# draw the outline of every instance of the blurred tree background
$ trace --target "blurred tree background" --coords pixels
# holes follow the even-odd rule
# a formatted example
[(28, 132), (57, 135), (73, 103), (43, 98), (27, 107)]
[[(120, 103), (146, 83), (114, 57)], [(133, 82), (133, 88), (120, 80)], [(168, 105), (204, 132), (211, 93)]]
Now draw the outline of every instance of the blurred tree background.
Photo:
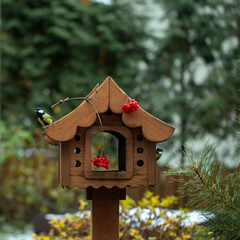
[[(207, 137), (212, 136), (228, 148), (227, 140), (231, 139), (229, 131), (234, 125), (239, 113), (237, 107), (240, 101), (240, 82), (237, 76), (236, 60), (239, 59), (240, 41), (240, 0), (182, 0), (176, 1), (154, 0), (112, 1), (107, 5), (100, 1), (80, 0), (57, 1), (35, 0), (2, 0), (2, 27), (1, 39), (2, 61), (1, 86), (1, 123), (0, 127), (1, 137), (0, 178), (2, 185), (0, 189), (0, 222), (10, 221), (29, 220), (38, 212), (43, 213), (50, 211), (60, 212), (75, 207), (82, 192), (77, 189), (64, 191), (57, 186), (57, 177), (56, 148), (51, 148), (44, 143), (41, 136), (41, 128), (37, 122), (34, 111), (35, 107), (42, 107), (56, 119), (64, 115), (78, 106), (79, 102), (69, 102), (51, 111), (51, 105), (67, 97), (85, 96), (96, 84), (102, 82), (109, 74), (127, 94), (136, 99), (144, 109), (176, 127), (174, 138), (165, 145), (165, 159), (169, 162), (179, 161), (173, 153), (189, 141), (196, 139), (201, 142)], [(222, 156), (227, 158), (230, 153), (224, 150)]]

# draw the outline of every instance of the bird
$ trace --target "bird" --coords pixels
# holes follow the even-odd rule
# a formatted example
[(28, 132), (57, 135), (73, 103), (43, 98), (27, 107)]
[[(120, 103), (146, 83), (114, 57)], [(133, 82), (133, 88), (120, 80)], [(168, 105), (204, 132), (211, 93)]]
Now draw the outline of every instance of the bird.
[(158, 161), (162, 155), (163, 153), (163, 149), (159, 147), (157, 147), (156, 150), (156, 161)]
[(53, 123), (53, 118), (42, 109), (42, 108), (39, 107), (35, 109), (35, 111), (38, 117), (38, 120), (43, 127), (44, 127)]

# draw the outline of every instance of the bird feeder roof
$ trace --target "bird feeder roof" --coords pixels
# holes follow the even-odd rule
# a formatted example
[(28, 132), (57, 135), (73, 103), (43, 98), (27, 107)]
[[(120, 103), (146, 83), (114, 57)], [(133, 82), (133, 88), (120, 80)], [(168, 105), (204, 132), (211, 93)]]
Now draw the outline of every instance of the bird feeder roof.
[(111, 77), (107, 77), (105, 81), (100, 86), (96, 86), (87, 97), (94, 98), (90, 100), (91, 102), (84, 100), (76, 109), (52, 124), (44, 127), (43, 135), (46, 141), (51, 144), (56, 145), (60, 142), (68, 141), (74, 138), (78, 127), (89, 127), (93, 125), (97, 118), (96, 109), (99, 114), (107, 112), (110, 109), (113, 113), (122, 114), (122, 122), (128, 127), (132, 128), (141, 127), (143, 136), (148, 140), (152, 142), (161, 142), (165, 141), (171, 137), (174, 131), (174, 127), (171, 126), (151, 115), (140, 107), (137, 111), (130, 113), (126, 113), (122, 110), (122, 106), (126, 103), (127, 99), (131, 100), (123, 90), (115, 83)]

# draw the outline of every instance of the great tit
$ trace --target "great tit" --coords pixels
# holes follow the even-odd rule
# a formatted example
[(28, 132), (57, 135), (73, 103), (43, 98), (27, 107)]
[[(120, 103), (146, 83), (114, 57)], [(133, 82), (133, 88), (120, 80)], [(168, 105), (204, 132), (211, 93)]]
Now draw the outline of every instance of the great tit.
[(53, 121), (52, 117), (48, 114), (41, 108), (39, 107), (40, 108), (36, 108), (35, 111), (38, 117), (38, 121), (40, 122), (43, 127), (44, 127), (53, 123)]
[(163, 153), (163, 149), (159, 147), (157, 147), (156, 150), (156, 161), (158, 161), (162, 155)]

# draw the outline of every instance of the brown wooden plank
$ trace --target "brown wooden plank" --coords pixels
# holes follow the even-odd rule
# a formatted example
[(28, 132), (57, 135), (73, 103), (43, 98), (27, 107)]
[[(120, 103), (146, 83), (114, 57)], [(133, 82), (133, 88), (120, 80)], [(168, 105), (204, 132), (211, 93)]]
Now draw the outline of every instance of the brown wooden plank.
[[(144, 176), (144, 179), (146, 179), (146, 185), (148, 185), (148, 162), (149, 164), (148, 157), (149, 157), (148, 154), (149, 154), (148, 150), (148, 146), (149, 142), (144, 138), (142, 140), (138, 140), (138, 136), (140, 136), (142, 135), (141, 128), (135, 128), (134, 130), (133, 128), (134, 136), (134, 149), (134, 165), (133, 163), (134, 169), (134, 175), (136, 176), (141, 175), (139, 176)], [(142, 166), (138, 166), (138, 161), (141, 160), (143, 161), (143, 165)], [(142, 152), (140, 153), (139, 154), (138, 149), (142, 149)]]
[[(173, 192), (177, 192), (174, 194), (179, 197), (178, 205), (181, 207), (184, 207), (185, 203), (184, 203), (185, 201), (183, 197), (182, 196), (181, 192), (179, 192), (179, 189), (183, 186), (183, 182), (174, 182), (175, 187), (175, 191)], [(186, 179), (182, 176), (174, 176), (175, 179), (181, 180)]]
[(96, 189), (90, 188), (87, 189), (87, 200), (91, 199), (92, 201), (91, 218), (92, 216), (92, 240), (115, 240), (119, 239), (119, 199), (125, 199), (126, 195), (126, 189), (120, 189), (116, 187), (109, 189), (104, 188)]
[(148, 149), (147, 147), (148, 153), (148, 183), (150, 186), (154, 186), (156, 182), (156, 144), (154, 143), (148, 143)]
[(161, 142), (165, 141), (171, 137), (174, 131), (174, 127), (173, 127), (162, 121), (156, 118), (150, 114), (145, 111), (140, 107), (137, 111), (131, 113), (127, 113), (123, 112), (122, 119), (123, 121), (127, 126), (132, 128), (141, 126), (144, 137), (148, 140), (152, 142)]
[(151, 190), (147, 187), (145, 187), (141, 185), (142, 186), (140, 186), (133, 188), (127, 188), (127, 195), (134, 199), (135, 201), (139, 201), (143, 198), (144, 194), (147, 190)]
[(45, 133), (44, 131), (42, 134), (46, 142), (47, 142), (52, 145), (57, 146), (58, 144), (58, 142), (48, 137)]
[(104, 200), (125, 200), (126, 198), (126, 188), (120, 189), (118, 187), (114, 187), (110, 189), (106, 189), (105, 187), (102, 187), (98, 189), (95, 189), (91, 187), (88, 187), (86, 193), (87, 191), (87, 200), (95, 200), (99, 199)]
[(164, 193), (164, 197), (174, 195), (176, 192), (175, 184), (172, 180), (172, 176), (165, 176), (165, 182)]
[[(44, 134), (47, 136), (45, 140), (51, 139), (57, 142), (67, 141), (73, 138), (77, 130), (77, 126), (84, 127), (88, 127), (94, 124), (97, 117), (95, 109), (96, 108), (99, 113), (103, 113), (108, 110), (109, 102), (109, 78), (107, 78), (101, 85), (98, 89), (98, 91), (90, 95), (91, 98), (97, 98), (89, 100), (93, 103), (85, 101), (77, 108), (70, 113), (65, 116), (52, 124), (45, 127), (44, 130)], [(92, 104), (96, 107), (94, 108), (92, 105)]]
[[(122, 107), (126, 100), (130, 99), (117, 85), (109, 76), (101, 85), (98, 89), (98, 92), (94, 91), (89, 97), (97, 98), (91, 100), (98, 112), (99, 113), (104, 113), (110, 108), (113, 113), (122, 113), (122, 119), (125, 124), (129, 127), (133, 128), (142, 126), (143, 135), (150, 141), (155, 142), (160, 142), (165, 141), (170, 138), (173, 133), (174, 129), (173, 127), (165, 123), (146, 112), (141, 107), (136, 111), (132, 113), (128, 114), (122, 111)], [(77, 126), (88, 127), (92, 125), (96, 120), (96, 112), (93, 106), (88, 101), (84, 101), (80, 106), (70, 113), (54, 123), (44, 128), (45, 133), (46, 137), (45, 138), (49, 143), (54, 144), (55, 142), (64, 141), (70, 140), (75, 135)]]
[(65, 187), (69, 186), (69, 154), (69, 143), (67, 142), (62, 142), (64, 143), (60, 143), (61, 153), (61, 160), (60, 171), (61, 185)]
[(110, 78), (110, 91), (109, 98), (110, 96), (109, 104), (111, 111), (115, 113), (122, 113), (122, 108), (123, 104), (125, 104), (128, 98), (130, 101), (130, 99), (124, 91), (116, 84), (112, 78)]
[(70, 176), (70, 181), (69, 188), (73, 188), (73, 187), (77, 186), (81, 188), (85, 188), (90, 187), (96, 188), (105, 187), (109, 189), (110, 188), (114, 188), (112, 187), (116, 186), (120, 188), (131, 187), (136, 187), (140, 185), (142, 185), (148, 187), (148, 179), (146, 175), (138, 175), (129, 180), (127, 179), (117, 179), (113, 180), (103, 179), (86, 179), (85, 177), (79, 176)]
[(128, 127), (132, 127), (133, 128), (142, 126), (142, 130), (144, 135), (149, 141), (156, 142), (161, 142), (165, 141), (170, 138), (174, 131), (173, 127), (158, 119), (153, 116), (145, 111), (141, 108), (134, 112), (129, 114), (122, 111), (122, 107), (125, 102), (126, 104), (128, 100), (131, 100), (124, 91), (120, 88), (118, 86), (111, 78), (110, 81), (110, 102), (109, 100), (110, 109), (115, 113), (123, 113), (122, 117), (123, 121)]
[[(103, 125), (108, 126), (121, 126), (123, 125), (122, 122), (121, 114), (109, 113), (111, 115), (108, 115), (108, 113), (103, 113), (99, 115), (101, 116), (100, 117)], [(95, 124), (95, 125), (100, 126), (99, 120), (97, 117)]]
[(62, 147), (61, 143), (59, 143), (58, 148), (59, 159), (58, 163), (59, 165), (59, 182), (62, 187), (62, 149), (61, 145)]
[(57, 166), (58, 164), (57, 168), (58, 166), (58, 178), (57, 178), (59, 185), (61, 181), (60, 180), (60, 172), (61, 158), (61, 151), (60, 142), (58, 145), (58, 161)]
[[(84, 176), (85, 166), (85, 144), (84, 146), (85, 140), (85, 134), (84, 136), (85, 131), (89, 128), (81, 128), (79, 127), (76, 134), (80, 137), (80, 138), (77, 142), (75, 138), (69, 141), (70, 155), (70, 175), (79, 175)], [(80, 162), (80, 166), (79, 167), (75, 167), (75, 162), (78, 161)], [(75, 153), (74, 150), (75, 149), (79, 149), (80, 152)]]
[[(127, 188), (127, 194), (131, 197), (136, 201), (140, 200), (143, 196), (144, 192), (147, 190), (153, 191), (154, 193), (155, 194), (160, 195), (160, 198), (164, 198), (164, 197), (172, 195), (176, 196), (179, 194), (176, 192), (178, 188), (178, 183), (174, 182), (172, 182), (172, 178), (176, 178), (176, 176), (165, 176), (162, 172), (168, 169), (164, 167), (161, 167), (161, 168), (157, 166), (156, 170), (156, 185), (152, 188), (153, 187), (148, 188), (141, 186), (134, 188)], [(184, 197), (183, 199), (179, 201), (179, 203), (173, 208), (186, 207), (189, 201), (188, 197)], [(194, 208), (194, 206), (193, 206), (189, 206), (187, 207)], [(186, 178), (186, 182), (187, 180), (189, 178)]]
[(97, 200), (92, 200), (91, 219), (92, 217), (92, 240), (118, 240), (119, 238), (119, 200), (99, 200), (95, 199)]

